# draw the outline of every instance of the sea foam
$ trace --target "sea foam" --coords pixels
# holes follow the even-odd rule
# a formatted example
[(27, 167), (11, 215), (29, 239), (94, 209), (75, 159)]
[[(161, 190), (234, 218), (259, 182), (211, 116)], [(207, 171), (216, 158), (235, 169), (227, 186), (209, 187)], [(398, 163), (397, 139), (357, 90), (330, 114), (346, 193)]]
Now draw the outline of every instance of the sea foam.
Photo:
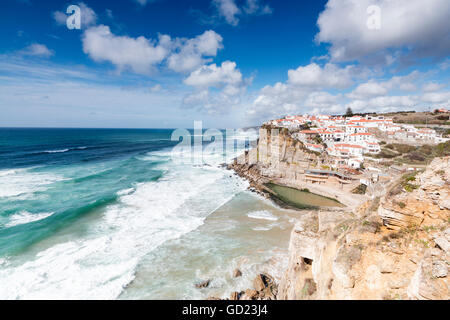
[(36, 192), (47, 190), (48, 185), (58, 181), (64, 180), (64, 178), (52, 173), (40, 172), (34, 172), (32, 167), (27, 169), (17, 169), (0, 171), (0, 199), (3, 198), (23, 196), (27, 197)]
[(41, 220), (46, 218), (52, 215), (53, 213), (54, 212), (44, 213), (31, 213), (27, 211), (23, 211), (13, 215), (9, 218), (9, 222), (5, 224), (5, 227), (11, 227)]
[(247, 214), (247, 215), (249, 218), (265, 220), (273, 221), (277, 221), (279, 219), (270, 212), (266, 210), (261, 210), (263, 211), (254, 211)]
[[(0, 269), (0, 298), (9, 299), (113, 299), (118, 297), (122, 291), (135, 277), (135, 273), (142, 258), (160, 245), (169, 240), (178, 238), (202, 225), (206, 217), (218, 207), (235, 195), (248, 187), (248, 183), (234, 176), (230, 178), (227, 170), (211, 167), (197, 167), (186, 165), (178, 165), (173, 162), (159, 164), (159, 169), (166, 170), (166, 174), (159, 180), (136, 185), (134, 192), (130, 193), (126, 189), (119, 193), (120, 197), (118, 203), (108, 206), (98, 220), (90, 223), (84, 236), (70, 241), (63, 237), (63, 242), (48, 245), (25, 263)], [(165, 156), (168, 151), (162, 151), (153, 155)]]

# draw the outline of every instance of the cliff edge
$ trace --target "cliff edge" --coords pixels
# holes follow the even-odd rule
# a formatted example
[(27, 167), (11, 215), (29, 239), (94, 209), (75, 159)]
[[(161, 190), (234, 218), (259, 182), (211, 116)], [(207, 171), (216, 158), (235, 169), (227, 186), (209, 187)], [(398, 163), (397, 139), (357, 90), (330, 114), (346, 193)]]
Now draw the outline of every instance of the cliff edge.
[(278, 299), (437, 299), (446, 300), (450, 299), (448, 270), (450, 249), (450, 230), (449, 226), (450, 212), (449, 202), (450, 196), (450, 157), (435, 159), (423, 173), (405, 176), (379, 200), (368, 201), (361, 205), (353, 212), (319, 211), (313, 220), (298, 221), (291, 234), (289, 253), (289, 265), (278, 287)]

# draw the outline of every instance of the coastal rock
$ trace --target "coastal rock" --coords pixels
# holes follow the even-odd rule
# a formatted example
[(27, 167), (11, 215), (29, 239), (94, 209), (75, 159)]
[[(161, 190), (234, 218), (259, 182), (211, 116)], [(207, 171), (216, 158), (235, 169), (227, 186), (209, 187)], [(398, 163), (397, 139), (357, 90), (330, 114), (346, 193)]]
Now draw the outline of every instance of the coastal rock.
[(432, 276), (433, 263), (430, 256), (422, 260), (414, 275), (411, 280), (411, 282), (407, 290), (407, 293), (410, 299), (427, 300), (448, 300), (450, 296), (448, 286), (444, 280), (440, 278), (436, 278)]
[(210, 284), (211, 280), (204, 280), (206, 281), (202, 281), (196, 284), (195, 283), (195, 287), (199, 289), (203, 288), (207, 288)]
[(441, 206), (445, 209), (450, 210), (450, 199), (445, 199), (447, 200), (443, 200), (441, 203)]
[(333, 229), (341, 223), (346, 220), (348, 220), (352, 218), (352, 214), (351, 212), (341, 211), (320, 211), (318, 215), (319, 227), (319, 232), (321, 232), (327, 230)]
[(301, 213), (291, 233), (288, 266), (282, 275), (278, 288), (273, 280), (269, 282), (262, 273), (254, 281), (254, 290), (248, 290), (241, 295), (240, 299), (354, 299), (450, 299), (448, 280), (448, 254), (450, 239), (449, 217), (450, 173), (450, 157), (437, 158), (422, 172), (416, 173), (415, 178), (406, 181), (404, 176), (386, 185), (370, 199), (363, 196), (347, 195), (338, 188), (331, 191), (321, 185), (308, 183), (306, 187), (303, 179), (305, 171), (312, 168), (320, 168), (320, 159), (316, 154), (305, 151), (303, 144), (299, 144), (285, 132), (277, 138), (271, 135), (270, 130), (264, 130), (260, 135), (257, 151), (252, 150), (236, 161), (232, 167), (240, 176), (248, 179), (252, 187), (270, 198), (270, 190), (266, 190), (264, 183), (272, 182), (299, 189), (307, 187), (311, 192), (316, 192), (337, 199), (349, 207)]
[(439, 248), (440, 248), (447, 253), (450, 253), (450, 243), (446, 238), (442, 237), (437, 237), (434, 241)]
[(435, 260), (433, 261), (432, 270), (432, 276), (436, 278), (443, 278), (447, 277), (448, 272), (448, 268), (446, 263), (444, 261), (440, 260)]
[(235, 301), (240, 299), (241, 293), (237, 292), (233, 292), (230, 297), (230, 300)]
[(233, 276), (234, 278), (241, 277), (242, 275), (242, 273), (239, 269), (235, 269), (233, 272)]
[(353, 277), (349, 272), (351, 268), (361, 257), (361, 248), (354, 246), (346, 246), (344, 245), (339, 248), (334, 262), (332, 268), (334, 274), (336, 278), (341, 284), (345, 288), (352, 288), (354, 285), (354, 281)]
[(398, 191), (389, 193), (381, 199), (381, 203), (378, 210), (379, 215), (383, 220), (383, 224), (390, 229), (398, 230), (418, 226), (436, 226), (449, 219), (450, 215), (449, 205), (450, 185), (448, 179), (448, 168), (450, 164), (450, 157), (435, 158), (428, 168), (423, 172), (418, 174), (410, 180), (403, 177), (399, 180), (393, 189)]
[(241, 300), (256, 300), (258, 297), (258, 291), (252, 289), (248, 289), (243, 294), (241, 298)]
[(311, 296), (317, 291), (317, 286), (313, 279), (309, 278), (305, 280), (305, 284), (302, 290), (304, 294), (304, 295)]
[(257, 291), (261, 291), (270, 286), (274, 283), (274, 282), (273, 278), (268, 275), (264, 274), (259, 274), (254, 280), (253, 284), (255, 288)]
[(301, 224), (297, 224), (292, 233), (291, 236), (290, 248), (296, 252), (295, 254), (300, 257), (310, 259), (310, 260), (314, 259), (315, 254), (316, 246), (319, 236), (317, 233), (310, 231), (304, 230)]

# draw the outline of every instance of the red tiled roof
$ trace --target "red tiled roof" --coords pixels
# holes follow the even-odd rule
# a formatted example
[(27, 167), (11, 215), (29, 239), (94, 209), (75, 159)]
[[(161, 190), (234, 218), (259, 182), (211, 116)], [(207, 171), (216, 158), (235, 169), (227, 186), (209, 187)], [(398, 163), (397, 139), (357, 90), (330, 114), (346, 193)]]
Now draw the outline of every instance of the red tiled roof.
[(350, 134), (350, 136), (358, 136), (362, 135), (366, 136), (370, 136), (373, 134), (369, 133), (353, 133), (355, 134)]
[(343, 143), (344, 144), (335, 144), (335, 147), (340, 147), (355, 148), (363, 148), (362, 146), (356, 145), (347, 144)]

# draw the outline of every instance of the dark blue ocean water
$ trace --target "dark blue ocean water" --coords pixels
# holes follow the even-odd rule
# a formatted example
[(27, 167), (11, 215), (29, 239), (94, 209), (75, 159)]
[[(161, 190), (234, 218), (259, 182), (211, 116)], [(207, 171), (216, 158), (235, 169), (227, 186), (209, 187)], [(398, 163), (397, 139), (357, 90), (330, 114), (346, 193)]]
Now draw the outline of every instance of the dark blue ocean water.
[[(115, 299), (136, 279), (150, 281), (142, 291), (134, 286), (132, 297), (144, 297), (151, 289), (154, 295), (165, 285), (161, 296), (171, 296), (180, 290), (189, 290), (194, 270), (190, 270), (180, 280), (175, 276), (163, 276), (156, 282), (141, 271), (147, 256), (168, 255), (157, 266), (150, 265), (151, 271), (168, 269), (165, 261), (170, 257), (180, 255), (179, 248), (167, 253), (163, 245), (190, 233), (204, 224), (208, 216), (235, 196), (247, 188), (248, 184), (222, 167), (222, 163), (243, 152), (239, 147), (227, 155), (220, 147), (222, 140), (203, 144), (203, 158), (208, 164), (186, 161), (197, 156), (183, 150), (173, 153), (173, 147), (181, 142), (171, 140), (173, 130), (79, 129), (0, 129), (0, 299), (62, 299)], [(205, 255), (217, 245), (213, 237), (202, 244)], [(218, 230), (228, 227), (226, 221), (214, 227)], [(228, 140), (245, 141), (237, 134)], [(227, 242), (232, 247), (237, 244), (232, 236)], [(198, 248), (188, 246), (194, 253)]]
[[(82, 215), (116, 200), (118, 191), (132, 187), (138, 183), (155, 180), (162, 176), (163, 171), (152, 169), (159, 161), (140, 161), (138, 158), (152, 152), (175, 146), (178, 142), (170, 140), (172, 130), (90, 129), (0, 129), (0, 255), (13, 254), (50, 235), (58, 229), (71, 223)], [(46, 218), (21, 224), (20, 218), (24, 218), (23, 222), (44, 216), (47, 213), (53, 213)]]

